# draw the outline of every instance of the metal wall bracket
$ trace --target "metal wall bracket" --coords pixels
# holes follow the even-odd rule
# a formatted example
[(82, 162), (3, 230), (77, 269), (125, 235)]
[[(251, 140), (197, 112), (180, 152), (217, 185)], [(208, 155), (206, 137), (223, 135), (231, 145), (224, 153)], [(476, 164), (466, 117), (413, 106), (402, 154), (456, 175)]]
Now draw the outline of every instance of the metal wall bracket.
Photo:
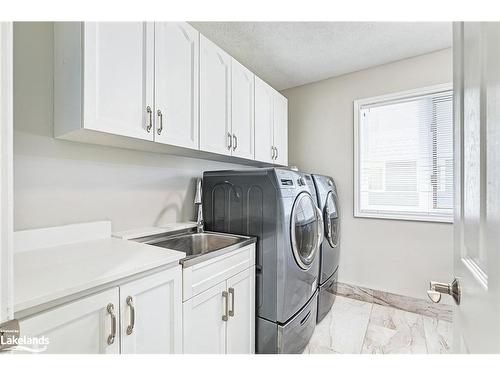
[(10, 348), (16, 346), (16, 343), (20, 336), (20, 332), (19, 321), (16, 319), (8, 321), (0, 324), (0, 351), (2, 351)]

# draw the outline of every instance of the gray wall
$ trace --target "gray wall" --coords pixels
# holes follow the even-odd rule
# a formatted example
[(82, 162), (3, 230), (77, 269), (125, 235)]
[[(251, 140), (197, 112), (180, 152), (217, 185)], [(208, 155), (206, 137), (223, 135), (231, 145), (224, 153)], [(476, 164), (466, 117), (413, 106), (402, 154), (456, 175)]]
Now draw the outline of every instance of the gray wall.
[(333, 176), (339, 189), (341, 210), (341, 246), (340, 281), (411, 296), (425, 298), (429, 280), (452, 280), (452, 225), (448, 224), (389, 220), (353, 218), (353, 100), (443, 83), (452, 82), (452, 55), (449, 49), (425, 55), (286, 90), (282, 93), (289, 99), (289, 165), (297, 165), (300, 169)]
[(16, 23), (14, 27), (14, 101), (15, 105), (14, 134), (14, 202), (15, 230), (34, 228), (106, 219), (112, 220), (113, 230), (121, 230), (194, 219), (193, 205), (195, 178), (200, 176), (204, 170), (240, 167), (235, 165), (174, 156), (75, 143), (53, 139), (53, 23)]

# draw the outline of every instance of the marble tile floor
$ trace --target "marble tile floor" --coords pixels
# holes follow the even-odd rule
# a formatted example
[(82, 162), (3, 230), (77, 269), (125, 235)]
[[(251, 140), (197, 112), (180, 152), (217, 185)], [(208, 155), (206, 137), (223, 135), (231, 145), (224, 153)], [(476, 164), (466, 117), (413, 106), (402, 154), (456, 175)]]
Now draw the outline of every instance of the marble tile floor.
[(303, 353), (316, 354), (438, 354), (451, 353), (452, 331), (452, 323), (432, 317), (397, 309), (393, 307), (380, 305), (341, 296), (337, 296), (331, 311), (317, 326), (313, 335)]

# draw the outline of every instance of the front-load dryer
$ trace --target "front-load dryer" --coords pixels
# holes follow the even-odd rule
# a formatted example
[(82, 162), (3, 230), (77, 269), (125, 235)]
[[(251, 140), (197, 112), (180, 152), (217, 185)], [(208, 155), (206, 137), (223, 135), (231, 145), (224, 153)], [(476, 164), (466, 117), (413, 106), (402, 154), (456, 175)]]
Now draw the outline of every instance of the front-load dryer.
[(205, 172), (203, 178), (203, 201), (206, 230), (254, 236), (258, 238), (256, 245), (256, 353), (300, 353), (305, 348), (315, 328), (317, 311), (317, 292), (319, 265), (319, 248), (322, 236), (322, 216), (316, 205), (316, 199), (305, 180), (299, 173), (286, 169), (268, 168), (233, 171), (215, 171)]
[(319, 284), (317, 319), (318, 322), (322, 320), (330, 310), (334, 302), (336, 293), (340, 251), (340, 216), (338, 200), (338, 195), (335, 183), (331, 177), (312, 174), (316, 190), (318, 201), (318, 207), (323, 212), (324, 230), (324, 237), (320, 249), (320, 261)]

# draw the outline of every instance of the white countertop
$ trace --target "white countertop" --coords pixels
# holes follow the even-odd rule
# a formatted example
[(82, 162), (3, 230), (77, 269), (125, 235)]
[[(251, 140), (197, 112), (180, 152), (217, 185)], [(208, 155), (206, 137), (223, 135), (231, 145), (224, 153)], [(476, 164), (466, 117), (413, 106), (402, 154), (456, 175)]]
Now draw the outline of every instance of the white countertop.
[[(175, 264), (184, 257), (185, 253), (112, 237), (109, 231), (109, 238), (102, 238), (102, 230), (97, 239), (90, 238), (73, 243), (68, 243), (67, 239), (61, 240), (60, 232), (56, 232), (55, 227), (44, 230), (38, 230), (33, 236), (32, 231), (18, 232), (17, 243), (27, 243), (25, 239), (29, 237), (31, 244), (35, 238), (41, 242), (41, 247), (36, 249), (25, 246), (14, 253), (14, 308), (16, 312), (33, 307), (61, 298), (94, 288), (106, 283), (111, 282), (164, 265)], [(75, 226), (65, 226), (66, 233), (75, 232)], [(48, 242), (39, 239), (43, 237), (47, 238), (47, 234), (51, 238)], [(43, 246), (49, 242), (48, 248)], [(58, 237), (56, 242), (53, 237)], [(77, 224), (83, 226), (87, 224)]]
[(143, 237), (165, 233), (192, 228), (196, 228), (197, 224), (196, 222), (182, 222), (178, 223), (173, 223), (164, 225), (160, 227), (149, 227), (133, 229), (125, 231), (117, 232), (113, 232), (113, 237), (124, 239), (135, 239)]

